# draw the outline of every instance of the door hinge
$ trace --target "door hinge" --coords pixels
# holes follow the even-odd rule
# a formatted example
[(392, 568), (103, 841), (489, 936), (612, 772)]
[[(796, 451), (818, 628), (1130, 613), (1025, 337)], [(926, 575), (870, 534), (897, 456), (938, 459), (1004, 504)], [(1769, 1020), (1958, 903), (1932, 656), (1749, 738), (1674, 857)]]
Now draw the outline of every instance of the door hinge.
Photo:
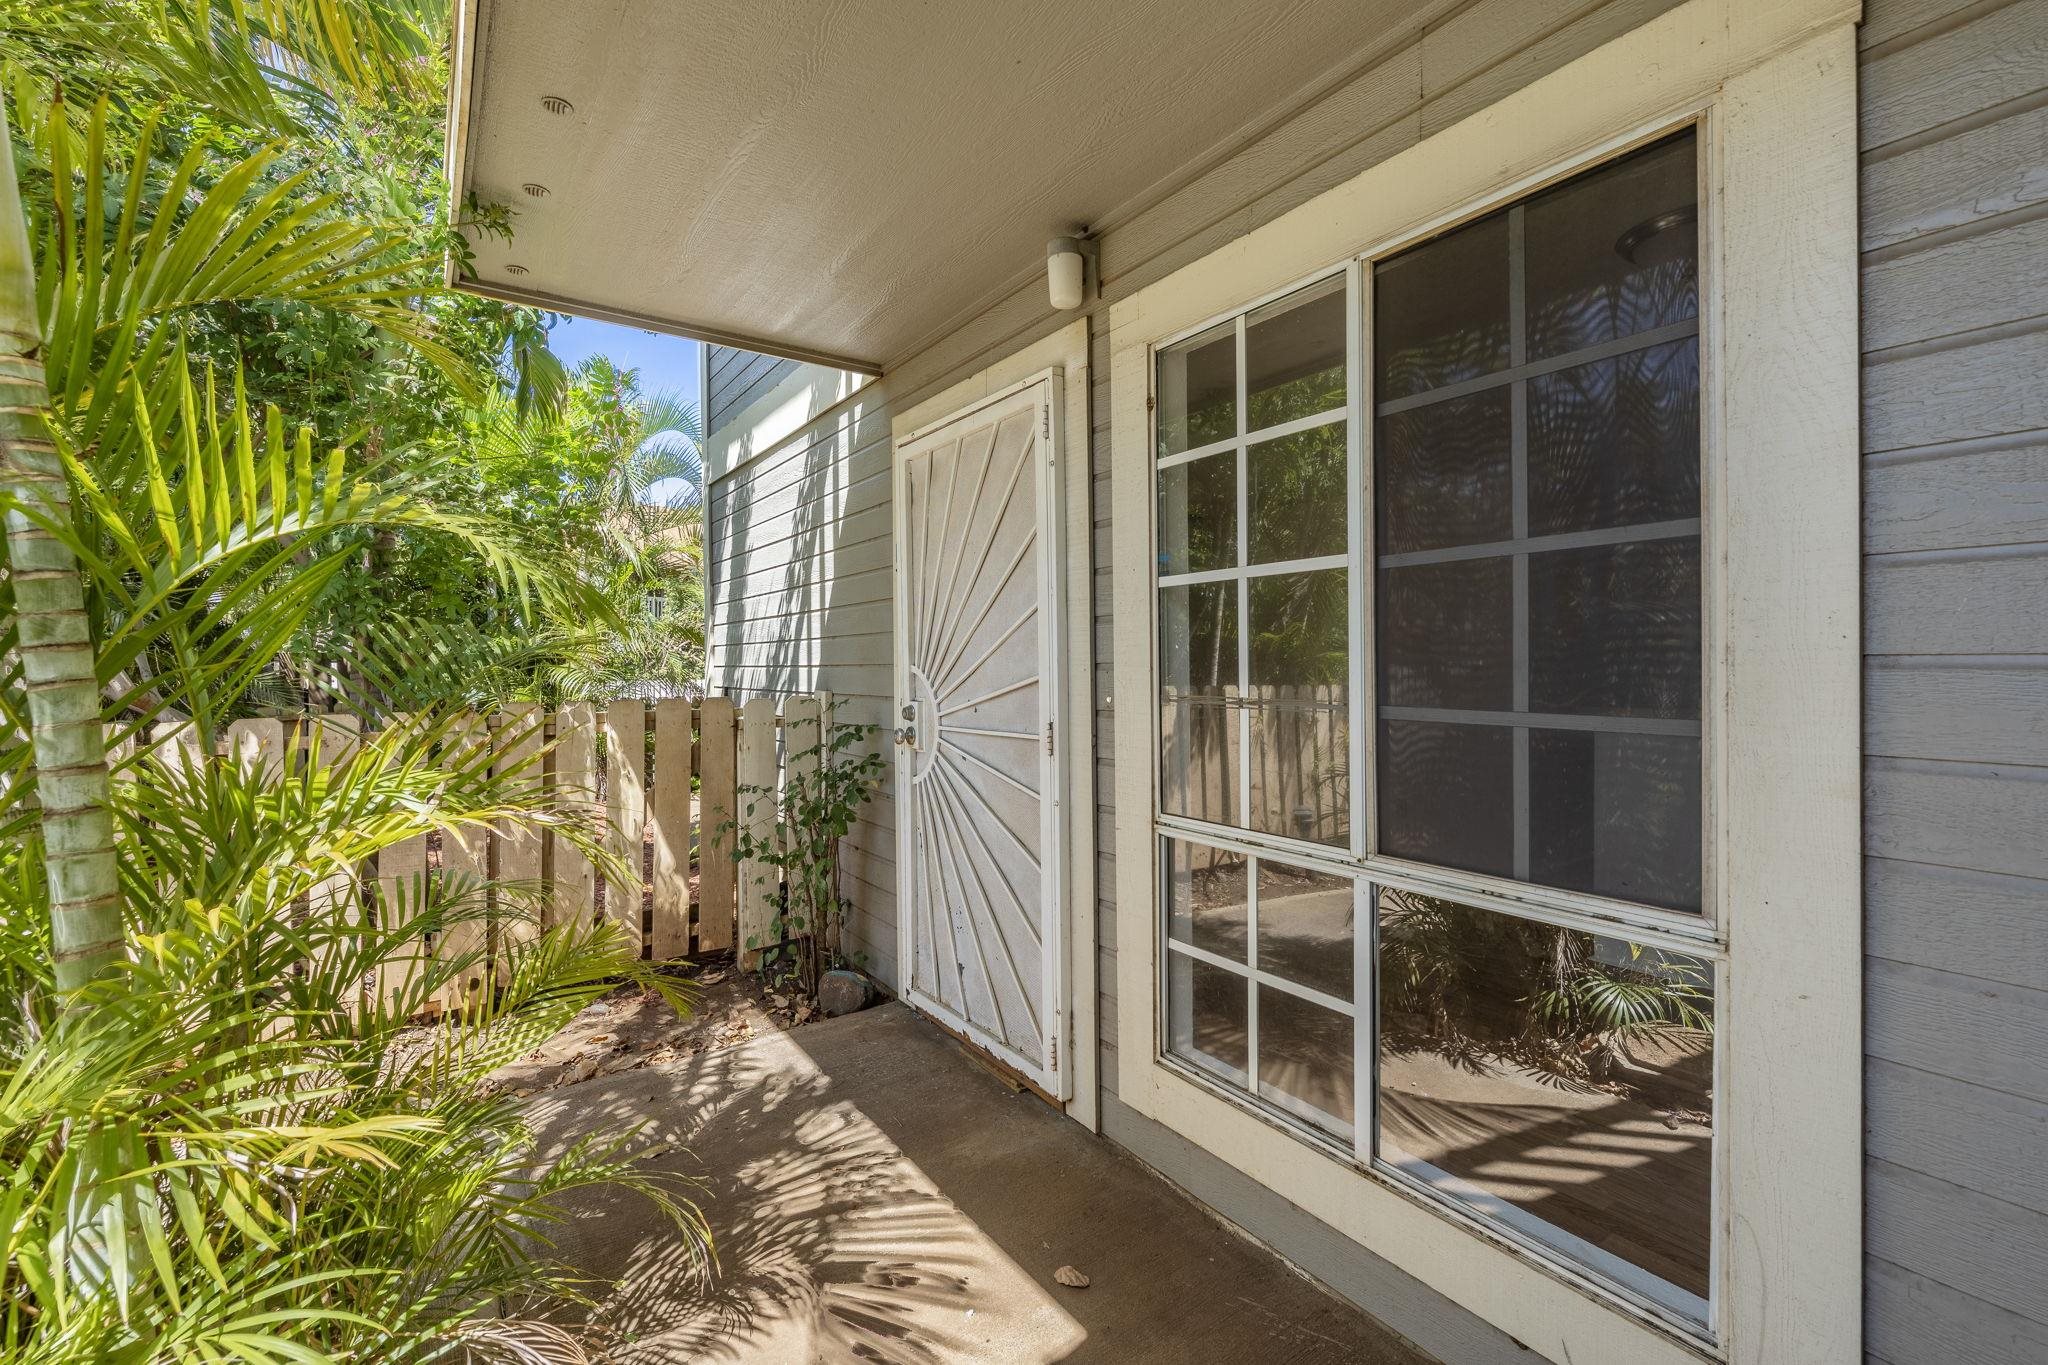
[(1049, 1070), (1056, 1072), (1058, 1070), (1059, 1062), (1058, 1040), (1056, 1036), (1050, 1040), (1050, 1063)]
[(1048, 442), (1050, 438), (1050, 416), (1049, 407), (1041, 407), (1042, 435)]
[(1053, 756), (1055, 752), (1055, 739), (1054, 722), (1049, 721), (1046, 723), (1045, 736), (1046, 755)]

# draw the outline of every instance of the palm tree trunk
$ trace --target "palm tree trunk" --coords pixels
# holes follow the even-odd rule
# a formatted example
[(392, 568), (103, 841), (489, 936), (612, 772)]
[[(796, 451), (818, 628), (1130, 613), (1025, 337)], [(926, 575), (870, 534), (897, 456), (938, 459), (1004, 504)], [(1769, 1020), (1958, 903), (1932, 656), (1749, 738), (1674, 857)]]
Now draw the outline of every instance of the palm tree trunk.
[(25, 678), (53, 933), (54, 976), (60, 992), (71, 993), (115, 960), (122, 950), (122, 925), (99, 685), (77, 563), (68, 546), (39, 527), (35, 516), (61, 521), (68, 517), (68, 485), (50, 432), (32, 263), (4, 111), (0, 108), (0, 495), (11, 507), (6, 516), (7, 566), (12, 582)]

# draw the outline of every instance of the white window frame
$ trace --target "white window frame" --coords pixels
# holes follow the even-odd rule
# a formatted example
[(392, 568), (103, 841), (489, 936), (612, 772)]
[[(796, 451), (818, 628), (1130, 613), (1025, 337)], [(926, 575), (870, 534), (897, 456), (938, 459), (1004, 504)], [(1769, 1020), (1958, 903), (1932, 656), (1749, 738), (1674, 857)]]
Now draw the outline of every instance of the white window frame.
[[(1861, 1357), (1861, 1056), (1856, 68), (1853, 5), (1829, 0), (1690, 0), (1111, 307), (1114, 689), (1124, 715), (1148, 717), (1156, 694), (1152, 392), (1157, 348), (1340, 268), (1385, 255), (1687, 125), (1698, 124), (1701, 174), (1702, 563), (1706, 597), (1702, 756), (1706, 831), (1703, 916), (1611, 903), (1509, 881), (1458, 877), (1450, 895), (1541, 919), (1611, 917), (1614, 934), (1726, 960), (1717, 977), (1714, 1324), (1709, 1342), (1495, 1225), (1296, 1127), (1162, 1058), (1160, 834), (1230, 845), (1214, 827), (1140, 817), (1158, 810), (1157, 727), (1120, 725), (1116, 735), (1118, 1048), (1119, 1100), (1201, 1145), (1547, 1357), (1575, 1362), (1794, 1361)], [(1373, 704), (1358, 661), (1370, 630), (1363, 478), (1352, 479), (1354, 680), (1353, 859), (1362, 854), (1373, 793), (1363, 753)], [(1353, 470), (1364, 431), (1363, 345), (1352, 337)], [(1245, 851), (1330, 863), (1332, 850), (1252, 836)], [(1369, 858), (1375, 876), (1432, 890), (1429, 869)], [(1353, 274), (1353, 328), (1358, 330), (1370, 275)], [(1370, 1012), (1364, 975), (1353, 992)]]

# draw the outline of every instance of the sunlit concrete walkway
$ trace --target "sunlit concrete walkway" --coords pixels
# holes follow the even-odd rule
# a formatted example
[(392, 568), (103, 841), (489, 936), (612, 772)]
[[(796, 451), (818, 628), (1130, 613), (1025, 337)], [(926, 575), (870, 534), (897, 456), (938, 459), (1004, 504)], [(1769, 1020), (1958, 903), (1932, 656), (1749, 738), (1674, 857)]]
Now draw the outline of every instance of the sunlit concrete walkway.
[[(557, 1149), (579, 1133), (648, 1121), (647, 1141), (673, 1144), (649, 1166), (697, 1177), (718, 1247), (708, 1286), (695, 1286), (673, 1235), (639, 1200), (611, 1195), (580, 1198), (555, 1239), (568, 1263), (621, 1284), (600, 1310), (620, 1361), (705, 1361), (800, 1365), (810, 1362), (1210, 1362), (1261, 1365), (1410, 1365), (1426, 1358), (1215, 1221), (1140, 1164), (974, 1064), (950, 1038), (893, 1004), (677, 1062), (546, 1092), (530, 1101), (535, 1123)], [(1070, 1264), (1092, 1277), (1087, 1289), (1059, 1286), (1053, 1271)]]

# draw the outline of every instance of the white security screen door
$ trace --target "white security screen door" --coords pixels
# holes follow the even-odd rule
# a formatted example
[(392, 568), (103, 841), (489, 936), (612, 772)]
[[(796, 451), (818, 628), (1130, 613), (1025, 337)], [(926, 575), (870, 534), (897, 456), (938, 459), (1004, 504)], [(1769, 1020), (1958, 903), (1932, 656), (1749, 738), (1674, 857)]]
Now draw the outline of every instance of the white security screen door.
[(1058, 374), (1041, 377), (914, 435), (899, 452), (898, 525), (897, 695), (901, 727), (896, 731), (901, 958), (906, 997), (1013, 1068), (1056, 1099), (1065, 1098), (1059, 1052), (1064, 1005), (1060, 856), (1061, 761), (1058, 744), (1056, 390)]

